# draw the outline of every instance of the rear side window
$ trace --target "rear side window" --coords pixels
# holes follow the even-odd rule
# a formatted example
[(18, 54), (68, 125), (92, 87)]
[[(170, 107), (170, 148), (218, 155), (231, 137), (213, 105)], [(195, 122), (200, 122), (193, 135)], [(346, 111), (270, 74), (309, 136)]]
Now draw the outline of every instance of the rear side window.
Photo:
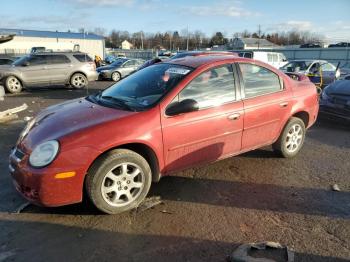
[(93, 61), (91, 57), (85, 54), (76, 54), (72, 56), (75, 58), (80, 62), (91, 62)]
[(227, 65), (215, 68), (214, 68), (202, 73), (198, 76), (188, 85), (180, 92), (178, 98), (180, 102), (186, 99), (191, 99), (195, 100), (199, 104), (199, 108), (205, 108), (219, 105), (230, 102), (235, 100), (236, 96), (235, 91), (235, 84), (233, 70), (231, 65)]
[(51, 62), (51, 64), (61, 64), (70, 63), (71, 61), (64, 55), (52, 55), (50, 56)]
[(248, 98), (258, 96), (275, 92), (279, 91), (282, 89), (280, 80), (278, 75), (268, 69), (264, 67), (246, 63), (239, 64), (242, 75), (245, 91), (245, 97)]

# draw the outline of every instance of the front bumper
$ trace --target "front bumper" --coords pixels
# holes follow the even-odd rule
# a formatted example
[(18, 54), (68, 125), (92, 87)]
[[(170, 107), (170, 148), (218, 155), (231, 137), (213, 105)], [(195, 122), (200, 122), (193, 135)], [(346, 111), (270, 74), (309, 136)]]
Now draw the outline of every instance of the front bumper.
[(112, 72), (108, 71), (101, 71), (103, 72), (99, 72), (99, 74), (98, 78), (101, 79), (110, 79), (111, 77)]
[[(37, 169), (30, 166), (29, 163), (29, 156), (18, 148), (14, 148), (11, 152), (9, 159), (9, 171), (16, 189), (19, 193), (29, 201), (37, 205), (50, 207), (61, 206), (81, 202), (82, 200), (83, 183), (86, 172), (84, 168), (72, 165), (70, 170), (67, 170), (68, 163), (62, 165), (62, 160), (57, 159), (53, 162), (57, 162), (61, 168), (54, 164), (51, 164), (47, 167)], [(72, 170), (77, 171), (75, 176), (63, 179), (59, 179), (55, 178), (56, 174), (69, 171)]]
[(322, 117), (324, 117), (332, 120), (345, 121), (348, 123), (350, 123), (350, 107), (348, 107), (340, 106), (328, 103), (323, 103), (321, 102), (320, 106), (320, 110), (319, 110), (321, 118)]

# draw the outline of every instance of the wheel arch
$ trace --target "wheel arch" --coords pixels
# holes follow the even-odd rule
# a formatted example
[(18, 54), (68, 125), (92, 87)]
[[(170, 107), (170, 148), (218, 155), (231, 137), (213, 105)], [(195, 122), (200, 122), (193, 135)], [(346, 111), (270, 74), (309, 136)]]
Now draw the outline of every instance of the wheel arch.
[(108, 149), (103, 152), (94, 159), (90, 165), (89, 170), (93, 164), (99, 159), (114, 150), (119, 149), (127, 149), (135, 152), (144, 157), (150, 166), (152, 173), (152, 182), (157, 182), (159, 181), (161, 176), (160, 171), (159, 159), (158, 159), (157, 155), (153, 149), (149, 146), (143, 143), (139, 142), (134, 142), (136, 143), (128, 143), (119, 145)]
[(299, 111), (295, 113), (290, 117), (295, 117), (299, 118), (303, 121), (306, 128), (309, 126), (310, 116), (308, 112), (306, 111)]

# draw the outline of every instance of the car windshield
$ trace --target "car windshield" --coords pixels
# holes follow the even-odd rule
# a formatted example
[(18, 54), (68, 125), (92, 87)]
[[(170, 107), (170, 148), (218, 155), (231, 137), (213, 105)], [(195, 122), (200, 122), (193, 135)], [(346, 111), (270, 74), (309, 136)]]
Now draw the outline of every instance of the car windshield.
[(308, 66), (309, 67), (312, 62), (310, 61), (294, 61), (290, 62), (283, 66), (282, 69), (284, 69), (288, 71), (290, 70), (288, 69), (293, 69), (293, 73), (295, 71), (295, 67), (296, 69), (298, 66), (299, 70), (305, 71), (303, 70), (307, 70)]
[(110, 65), (115, 66), (119, 66), (123, 64), (123, 63), (127, 61), (127, 59), (119, 58)]
[(110, 104), (130, 110), (137, 111), (141, 111), (151, 107), (157, 103), (165, 94), (173, 88), (187, 75), (192, 71), (192, 68), (177, 65), (161, 63), (153, 65), (139, 71), (131, 75), (102, 92), (93, 98), (98, 102), (104, 104)]
[(20, 66), (27, 61), (29, 61), (27, 60), (31, 57), (28, 55), (26, 56), (24, 56), (19, 58), (12, 63), (12, 65), (16, 66)]

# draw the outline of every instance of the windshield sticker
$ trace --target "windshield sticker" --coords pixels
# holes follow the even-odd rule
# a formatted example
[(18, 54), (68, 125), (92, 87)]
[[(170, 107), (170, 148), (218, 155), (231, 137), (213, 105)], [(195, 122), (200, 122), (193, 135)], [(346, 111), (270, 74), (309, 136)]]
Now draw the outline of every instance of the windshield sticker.
[(173, 67), (168, 69), (167, 68), (166, 73), (173, 74), (178, 74), (185, 75), (191, 71), (188, 69), (179, 68), (175, 67)]

